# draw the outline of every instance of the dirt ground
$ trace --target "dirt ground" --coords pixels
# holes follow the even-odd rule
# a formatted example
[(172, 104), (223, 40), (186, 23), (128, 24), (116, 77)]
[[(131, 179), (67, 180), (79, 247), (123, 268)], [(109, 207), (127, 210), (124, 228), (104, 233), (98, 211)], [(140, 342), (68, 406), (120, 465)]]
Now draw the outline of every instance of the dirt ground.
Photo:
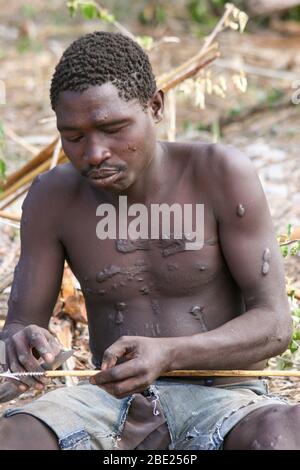
[[(229, 30), (219, 37), (221, 59), (215, 63), (211, 69), (212, 81), (222, 76), (231, 84), (235, 69), (245, 69), (248, 81), (248, 90), (242, 94), (231, 85), (225, 98), (214, 95), (206, 96), (206, 109), (202, 110), (194, 106), (194, 97), (177, 92), (177, 140), (200, 140), (208, 142), (215, 141), (235, 146), (246, 153), (254, 163), (266, 194), (277, 234), (286, 233), (287, 225), (300, 226), (300, 168), (299, 161), (300, 139), (300, 104), (293, 104), (292, 98), (300, 87), (300, 34), (287, 35), (274, 30), (253, 28), (252, 32), (241, 34)], [(31, 159), (37, 152), (53, 140), (57, 134), (53, 112), (50, 107), (48, 92), (53, 70), (65, 47), (79, 35), (99, 29), (108, 29), (107, 25), (94, 21), (90, 22), (79, 19), (70, 19), (62, 1), (55, 0), (50, 2), (35, 0), (30, 3), (31, 7), (26, 9), (20, 0), (11, 0), (0, 13), (0, 79), (4, 81), (6, 88), (6, 105), (0, 105), (0, 121), (22, 139), (22, 145), (13, 137), (5, 136), (5, 156), (9, 174)], [(136, 34), (154, 34), (157, 39), (163, 36), (176, 36), (181, 42), (161, 45), (149, 52), (156, 75), (166, 71), (190, 57), (200, 49), (201, 43), (190, 24), (179, 20), (176, 15), (155, 29), (143, 27), (133, 18), (128, 20), (122, 10), (123, 24)], [(19, 247), (19, 228), (6, 225), (0, 218), (0, 280), (11, 274), (18, 259)], [(300, 388), (296, 379), (274, 379), (270, 381), (270, 389), (296, 403), (300, 401)], [(285, 258), (286, 274), (292, 284), (300, 289), (300, 271), (299, 256)], [(74, 339), (78, 349), (78, 361), (87, 364), (87, 330), (83, 327)], [(4, 321), (7, 308), (6, 304), (10, 289), (6, 288), (0, 295), (0, 328)], [(37, 393), (30, 391), (17, 401), (0, 406), (0, 411), (31, 399)], [(168, 119), (159, 129), (161, 139), (166, 139), (168, 127)], [(22, 197), (9, 208), (14, 212), (21, 212)]]

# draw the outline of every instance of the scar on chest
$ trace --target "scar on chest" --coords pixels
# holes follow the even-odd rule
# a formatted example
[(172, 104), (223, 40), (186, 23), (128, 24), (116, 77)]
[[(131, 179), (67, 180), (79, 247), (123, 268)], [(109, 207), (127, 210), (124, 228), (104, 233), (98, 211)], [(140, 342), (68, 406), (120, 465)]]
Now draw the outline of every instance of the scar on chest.
[[(119, 252), (126, 253), (131, 253), (138, 250), (144, 250), (148, 251), (156, 247), (159, 249), (163, 257), (167, 257), (173, 255), (177, 253), (186, 251), (186, 243), (190, 240), (184, 235), (178, 239), (174, 238), (171, 234), (171, 238), (164, 238), (156, 240), (151, 240), (149, 239), (145, 240), (141, 239), (135, 240), (122, 239), (116, 240), (116, 248)], [(219, 241), (217, 236), (214, 236), (204, 240), (204, 245), (211, 246), (217, 245)]]
[(204, 331), (208, 331), (208, 330), (205, 319), (204, 311), (204, 307), (202, 306), (197, 305), (193, 305), (189, 311), (189, 312), (200, 324), (201, 330)]

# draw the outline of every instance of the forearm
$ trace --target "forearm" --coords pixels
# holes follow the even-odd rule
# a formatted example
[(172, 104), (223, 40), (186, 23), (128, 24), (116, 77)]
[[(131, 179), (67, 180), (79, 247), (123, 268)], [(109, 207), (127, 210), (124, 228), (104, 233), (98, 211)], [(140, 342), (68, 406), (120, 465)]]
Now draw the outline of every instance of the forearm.
[(249, 365), (279, 354), (285, 350), (289, 343), (291, 331), (291, 326), (289, 320), (283, 321), (277, 321), (274, 313), (263, 309), (252, 309), (228, 322), (217, 329), (187, 337), (182, 337), (166, 339), (169, 343), (170, 360), (169, 365), (169, 370), (188, 369), (230, 369), (247, 368)]

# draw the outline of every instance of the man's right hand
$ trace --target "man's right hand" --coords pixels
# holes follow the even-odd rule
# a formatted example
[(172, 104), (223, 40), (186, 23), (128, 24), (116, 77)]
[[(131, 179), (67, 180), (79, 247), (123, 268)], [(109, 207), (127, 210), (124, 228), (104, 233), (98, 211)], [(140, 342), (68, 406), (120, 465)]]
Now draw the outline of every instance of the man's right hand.
[[(59, 343), (55, 337), (51, 335), (49, 331), (36, 325), (30, 325), (5, 338), (6, 352), (6, 367), (12, 372), (42, 372), (45, 370), (40, 366), (41, 362), (51, 363), (54, 359), (61, 349)], [(20, 378), (21, 380), (17, 382), (19, 391), (24, 393), (29, 387), (34, 387), (41, 390), (48, 381), (45, 377), (41, 376), (32, 377), (28, 376)], [(16, 386), (16, 381), (12, 379), (14, 383)]]

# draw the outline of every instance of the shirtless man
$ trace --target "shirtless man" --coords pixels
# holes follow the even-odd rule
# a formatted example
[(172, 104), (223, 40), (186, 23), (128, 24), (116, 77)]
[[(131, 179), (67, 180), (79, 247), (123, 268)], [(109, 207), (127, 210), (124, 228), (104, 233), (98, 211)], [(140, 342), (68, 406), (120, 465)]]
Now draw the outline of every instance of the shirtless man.
[[(156, 141), (155, 127), (163, 115), (163, 92), (157, 89), (149, 61), (142, 49), (128, 38), (119, 34), (97, 32), (80, 38), (67, 49), (57, 67), (51, 84), (51, 98), (64, 151), (70, 161), (36, 178), (24, 203), (21, 230), (21, 255), (15, 274), (8, 315), (3, 334), (6, 343), (7, 363), (12, 371), (39, 370), (39, 364), (32, 351), (34, 347), (45, 361), (51, 361), (60, 349), (46, 328), (59, 292), (65, 258), (80, 282), (87, 306), (91, 349), (95, 366), (102, 370), (87, 384), (53, 391), (23, 408), (9, 412), (0, 421), (0, 447), (6, 449), (139, 448), (134, 435), (134, 425), (129, 426), (131, 408), (137, 427), (139, 409), (145, 442), (159, 427), (154, 425), (147, 430), (147, 403), (151, 404), (152, 421), (157, 418), (170, 434), (153, 448), (200, 449), (300, 449), (300, 405), (292, 406), (266, 396), (262, 380), (206, 379), (195, 381), (159, 378), (164, 372), (180, 369), (256, 369), (265, 367), (266, 359), (284, 352), (291, 338), (291, 320), (286, 296), (282, 261), (265, 197), (252, 165), (247, 158), (234, 149), (200, 143), (174, 143)], [(103, 203), (111, 204), (118, 212), (119, 195), (127, 196), (128, 205), (138, 202), (148, 208), (153, 204), (204, 204), (204, 246), (201, 250), (187, 251), (179, 240), (137, 240), (99, 239), (96, 234), (98, 206)], [(19, 387), (44, 386), (30, 377)]]

